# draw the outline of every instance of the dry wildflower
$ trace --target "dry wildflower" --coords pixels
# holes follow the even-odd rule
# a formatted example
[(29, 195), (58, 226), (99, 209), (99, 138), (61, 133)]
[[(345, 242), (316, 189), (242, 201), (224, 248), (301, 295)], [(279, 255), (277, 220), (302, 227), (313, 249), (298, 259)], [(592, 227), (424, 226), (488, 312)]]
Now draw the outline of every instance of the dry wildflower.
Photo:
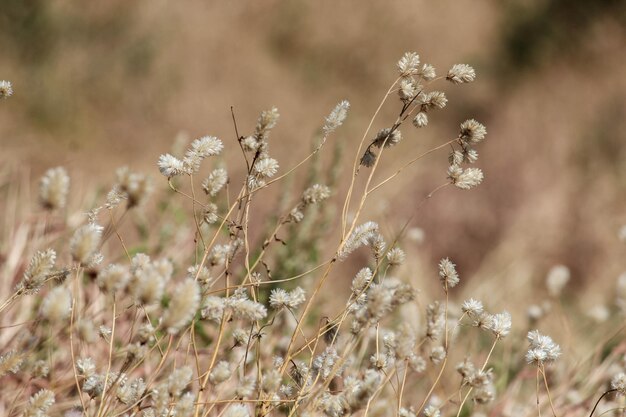
[(388, 251), (386, 256), (387, 260), (389, 266), (393, 267), (394, 266), (398, 266), (405, 262), (406, 256), (405, 252), (401, 249), (397, 247), (394, 247)]
[(319, 406), (326, 416), (331, 417), (341, 417), (347, 414), (350, 408), (348, 403), (344, 396), (340, 395), (333, 395), (329, 392), (325, 392), (322, 397), (320, 401)]
[(219, 297), (215, 296), (209, 296), (204, 299), (201, 312), (201, 317), (207, 320), (211, 320), (218, 323), (221, 322), (224, 312), (226, 303), (224, 298)]
[(279, 166), (278, 162), (272, 158), (267, 157), (257, 161), (254, 166), (255, 172), (263, 177), (270, 178), (276, 174), (278, 170)]
[(88, 357), (86, 358), (81, 358), (77, 359), (76, 363), (76, 367), (78, 371), (81, 376), (87, 377), (91, 376), (95, 374), (96, 368), (95, 364), (92, 358)]
[(402, 140), (402, 136), (400, 130), (396, 128), (395, 129), (389, 128), (382, 128), (377, 134), (373, 141), (373, 145), (380, 148), (383, 147), (390, 147), (395, 145)]
[(422, 94), (420, 96), (420, 101), (422, 105), (422, 110), (435, 108), (442, 109), (446, 106), (448, 101), (446, 96), (444, 92), (438, 91), (433, 91), (428, 93)]
[(209, 379), (212, 384), (216, 385), (221, 383), (225, 381), (230, 378), (231, 374), (230, 364), (226, 361), (220, 361), (214, 366), (209, 375)]
[(558, 265), (551, 268), (548, 273), (546, 279), (546, 285), (548, 289), (549, 294), (553, 297), (559, 297), (561, 294), (563, 289), (567, 283), (570, 279), (570, 269), (563, 265)]
[(32, 374), (34, 378), (45, 378), (49, 375), (50, 370), (49, 366), (47, 362), (43, 360), (37, 360), (32, 366)]
[(195, 315), (200, 303), (200, 288), (197, 282), (191, 279), (187, 279), (178, 285), (175, 290), (167, 310), (164, 314), (162, 324), (170, 334), (176, 334), (181, 330), (192, 320)]
[(47, 294), (42, 303), (41, 312), (44, 318), (51, 322), (61, 322), (70, 316), (72, 301), (70, 291), (63, 287), (55, 287)]
[(437, 364), (441, 363), (446, 356), (446, 351), (444, 347), (442, 346), (435, 346), (431, 351), (429, 359), (435, 364)]
[(344, 396), (350, 407), (353, 412), (365, 406), (374, 393), (380, 385), (382, 378), (380, 373), (372, 369), (367, 369), (362, 379), (350, 378), (346, 378), (345, 383)]
[(152, 180), (144, 174), (130, 171), (128, 167), (121, 167), (116, 172), (118, 184), (116, 188), (125, 196), (128, 201), (128, 207), (131, 208), (143, 204), (152, 192), (153, 188)]
[(26, 294), (34, 294), (38, 292), (53, 269), (56, 259), (56, 252), (52, 249), (48, 249), (44, 251), (38, 251), (31, 259), (22, 279), (15, 289), (19, 292), (22, 292)]
[(0, 355), (0, 377), (4, 376), (9, 372), (17, 374), (21, 368), (24, 362), (24, 355), (14, 350), (11, 350), (6, 353)]
[(156, 303), (160, 301), (163, 295), (165, 284), (165, 280), (164, 278), (155, 267), (151, 266), (137, 273), (136, 273), (130, 286), (132, 294), (138, 304), (143, 305), (147, 305)]
[(186, 172), (190, 174), (198, 171), (202, 160), (208, 157), (217, 155), (223, 150), (223, 144), (221, 140), (213, 136), (205, 136), (193, 141), (190, 147), (187, 151), (183, 160), (183, 164)]
[(173, 371), (168, 378), (167, 387), (168, 391), (171, 396), (176, 398), (180, 397), (182, 392), (191, 381), (192, 375), (193, 377), (193, 372), (191, 368), (187, 366), (184, 366)]
[(279, 388), (281, 381), (281, 376), (280, 372), (276, 369), (272, 369), (267, 371), (263, 374), (262, 381), (262, 388), (265, 392), (270, 393), (275, 391)]
[(42, 389), (30, 397), (23, 414), (24, 417), (45, 417), (49, 408), (55, 403), (55, 396), (53, 392), (46, 389)]
[(98, 262), (99, 256), (98, 250), (101, 242), (103, 227), (94, 223), (89, 223), (76, 230), (70, 241), (70, 251), (74, 260), (84, 266), (87, 266)]
[(184, 162), (170, 154), (164, 154), (159, 157), (157, 165), (161, 174), (168, 178), (171, 178), (186, 173)]
[(481, 301), (471, 298), (465, 301), (464, 301), (461, 307), (462, 312), (467, 315), (471, 318), (476, 318), (483, 314), (484, 310), (483, 305)]
[(305, 301), (305, 293), (303, 289), (298, 287), (291, 291), (288, 292), (280, 288), (273, 289), (270, 295), (269, 302), (271, 307), (278, 310), (283, 308), (292, 309), (296, 308)]
[(474, 81), (476, 76), (475, 70), (470, 66), (466, 64), (454, 64), (450, 69), (447, 74), (446, 79), (451, 82), (455, 84), (468, 83)]
[(400, 82), (400, 86), (398, 90), (398, 93), (402, 101), (406, 102), (410, 102), (416, 95), (420, 86), (416, 80), (412, 77), (404, 77)]
[(426, 417), (440, 417), (441, 415), (440, 409), (436, 406), (431, 404), (426, 407), (425, 407), (423, 412)]
[(436, 71), (434, 67), (430, 64), (425, 63), (421, 68), (418, 73), (417, 75), (421, 78), (426, 81), (430, 81), (436, 78)]
[(175, 406), (173, 411), (173, 415), (177, 417), (192, 417), (195, 409), (195, 396), (192, 392), (188, 392), (183, 395), (178, 401)]
[(345, 241), (338, 254), (339, 260), (345, 260), (346, 257), (355, 250), (360, 247), (368, 244), (378, 233), (378, 224), (370, 221), (356, 227)]
[(261, 320), (267, 316), (267, 310), (264, 305), (249, 299), (246, 291), (242, 289), (235, 292), (234, 295), (224, 300), (224, 306), (229, 309), (233, 316), (233, 318), (239, 318), (251, 321)]
[(243, 404), (231, 404), (225, 411), (223, 415), (223, 417), (250, 417), (250, 412), (248, 408), (248, 407)]
[(306, 189), (303, 193), (301, 201), (304, 205), (317, 204), (329, 198), (331, 193), (330, 188), (325, 185), (318, 184), (314, 184), (314, 185)]
[(222, 168), (218, 168), (213, 170), (203, 182), (202, 187), (204, 191), (207, 195), (214, 196), (225, 186), (228, 181), (228, 175), (226, 170)]
[(612, 379), (611, 380), (611, 388), (618, 391), (620, 395), (626, 395), (626, 374), (622, 372), (619, 373), (615, 375), (614, 375)]
[(488, 329), (499, 339), (507, 336), (510, 332), (512, 324), (511, 317), (510, 313), (504, 311), (504, 312), (492, 315), (489, 320)]
[(204, 208), (203, 219), (203, 221), (208, 224), (213, 224), (219, 220), (219, 217), (217, 213), (218, 212), (218, 208), (216, 204), (210, 203)]
[(67, 201), (67, 197), (69, 192), (70, 182), (70, 178), (65, 169), (66, 168), (60, 167), (48, 169), (40, 181), (39, 199), (43, 207), (49, 210), (55, 210), (65, 208)]
[(373, 277), (373, 273), (372, 273), (371, 269), (366, 267), (361, 269), (355, 276), (352, 282), (351, 288), (354, 295), (358, 295), (362, 293), (367, 287), (370, 283)]
[(460, 129), (459, 138), (465, 145), (469, 145), (476, 144), (482, 141), (485, 137), (487, 133), (486, 127), (474, 119), (470, 119), (465, 121), (460, 125)]
[(406, 52), (397, 63), (397, 67), (400, 75), (404, 77), (414, 75), (418, 73), (419, 69), (420, 59), (418, 54), (414, 52)]
[(418, 112), (414, 118), (413, 119), (413, 124), (416, 128), (420, 128), (424, 127), (428, 125), (428, 117), (427, 113), (422, 111), (423, 112)]
[(444, 330), (445, 322), (445, 309), (443, 305), (437, 301), (435, 301), (428, 305), (426, 311), (427, 324), (426, 335), (428, 338), (434, 341), (439, 340)]
[(455, 264), (450, 261), (449, 258), (445, 258), (440, 261), (439, 266), (439, 274), (440, 280), (445, 289), (452, 288), (456, 286), (460, 282), (459, 277), (456, 268)]
[(529, 348), (525, 356), (526, 360), (529, 364), (543, 365), (545, 363), (549, 363), (555, 361), (560, 356), (561, 352), (559, 345), (555, 343), (550, 337), (540, 334), (537, 329), (526, 334), (529, 342)]
[(104, 325), (100, 325), (98, 329), (98, 333), (100, 337), (108, 343), (111, 339), (111, 337), (113, 333), (112, 328), (109, 327)]
[(0, 81), (0, 99), (5, 99), (13, 95), (13, 90), (12, 85), (10, 81), (9, 81), (4, 80)]
[(427, 364), (425, 360), (421, 356), (414, 354), (413, 354), (407, 358), (410, 369), (417, 373), (421, 373), (425, 371), (426, 369)]
[(325, 123), (323, 129), (324, 133), (326, 136), (333, 132), (342, 125), (346, 118), (350, 105), (349, 101), (343, 100), (337, 105), (325, 119)]
[(450, 179), (452, 184), (453, 184), (458, 188), (466, 190), (470, 189), (480, 184), (483, 180), (484, 176), (482, 172), (479, 168), (469, 168), (465, 169), (465, 170), (458, 165), (451, 165), (448, 170), (448, 179)]
[(125, 288), (130, 278), (130, 274), (126, 268), (118, 264), (110, 264), (98, 273), (96, 281), (100, 289), (105, 293), (112, 294)]
[(259, 117), (255, 129), (255, 135), (258, 141), (262, 141), (267, 139), (269, 131), (275, 127), (277, 123), (280, 116), (276, 107), (274, 107), (269, 110), (262, 112)]
[[(323, 380), (326, 380), (331, 374), (335, 365), (340, 359), (338, 353), (334, 347), (326, 347), (323, 353), (315, 357), (313, 361), (312, 368), (315, 373), (321, 376)], [(335, 375), (341, 375), (344, 369), (335, 369)]]

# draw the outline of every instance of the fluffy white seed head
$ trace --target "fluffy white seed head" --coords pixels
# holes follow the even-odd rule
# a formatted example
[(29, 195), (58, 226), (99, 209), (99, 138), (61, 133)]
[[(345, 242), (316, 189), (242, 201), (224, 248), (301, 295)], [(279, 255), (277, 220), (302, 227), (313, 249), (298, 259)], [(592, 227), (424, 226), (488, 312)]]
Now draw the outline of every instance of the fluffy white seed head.
[(470, 298), (462, 303), (461, 309), (463, 313), (467, 314), (471, 318), (476, 318), (480, 316), (484, 311), (483, 303), (481, 301)]
[(458, 284), (460, 280), (458, 274), (456, 270), (456, 265), (449, 260), (449, 258), (445, 258), (440, 261), (439, 266), (439, 274), (440, 280), (445, 289), (452, 288)]
[(540, 365), (555, 361), (561, 354), (560, 346), (553, 341), (549, 336), (542, 335), (536, 330), (527, 333), (527, 339), (529, 342), (529, 348), (525, 356), (527, 363), (532, 364)]
[(175, 176), (181, 175), (186, 173), (184, 162), (179, 159), (168, 153), (160, 156), (157, 163), (160, 173), (169, 179)]
[(423, 112), (418, 112), (414, 118), (413, 119), (413, 124), (416, 128), (420, 128), (424, 127), (428, 125), (428, 118), (427, 113), (422, 111)]
[(448, 177), (454, 185), (458, 188), (466, 190), (470, 189), (478, 185), (483, 181), (484, 175), (479, 168), (470, 168), (464, 169), (457, 165), (451, 165), (448, 169)]
[(511, 315), (506, 310), (504, 312), (492, 315), (488, 321), (488, 329), (499, 339), (507, 336), (510, 332), (512, 324)]
[(308, 188), (303, 192), (302, 199), (302, 203), (305, 205), (316, 204), (321, 202), (329, 198), (331, 193), (330, 188), (324, 185), (319, 184), (315, 184)]
[(110, 264), (101, 271), (98, 274), (96, 281), (101, 290), (106, 293), (112, 294), (125, 288), (130, 278), (130, 274), (124, 266), (117, 264)]
[(468, 145), (476, 144), (484, 140), (487, 133), (486, 127), (474, 119), (470, 119), (461, 123), (460, 128), (459, 139), (464, 143)]
[(474, 81), (476, 76), (475, 70), (470, 66), (466, 64), (454, 64), (449, 70), (446, 77), (447, 80), (455, 84), (468, 83)]
[(0, 99), (5, 99), (13, 95), (13, 90), (12, 85), (10, 81), (2, 80), (0, 82)]
[(325, 119), (325, 123), (323, 128), (325, 136), (333, 132), (342, 125), (347, 117), (348, 111), (350, 107), (350, 103), (344, 99), (337, 105)]
[(23, 415), (25, 417), (42, 417), (46, 416), (48, 410), (55, 402), (55, 396), (53, 392), (47, 389), (42, 389), (31, 396), (25, 409)]
[(400, 142), (402, 139), (402, 135), (400, 129), (382, 128), (377, 134), (373, 141), (373, 145), (380, 148), (384, 146), (385, 148), (393, 146)]
[(269, 178), (275, 175), (279, 169), (279, 165), (277, 161), (272, 158), (267, 157), (257, 161), (254, 166), (255, 172), (263, 177)]
[(613, 376), (611, 383), (611, 388), (617, 390), (620, 394), (625, 395), (626, 395), (626, 374), (622, 372), (621, 372)]
[(101, 242), (103, 227), (94, 223), (89, 223), (76, 230), (76, 231), (70, 240), (70, 251), (74, 260), (82, 265), (92, 265), (99, 255), (98, 250)]
[(231, 374), (230, 364), (226, 361), (220, 361), (214, 366), (209, 375), (209, 379), (212, 384), (216, 385), (221, 383), (225, 381), (230, 378)]
[(422, 65), (422, 66), (418, 73), (419, 77), (426, 81), (430, 81), (434, 79), (436, 76), (436, 71), (434, 67), (431, 65), (426, 63)]
[(198, 282), (192, 279), (186, 279), (176, 287), (167, 310), (164, 314), (162, 324), (170, 334), (176, 334), (184, 328), (194, 317), (199, 307), (200, 303), (201, 292)]
[(33, 294), (38, 292), (53, 269), (56, 259), (56, 252), (52, 249), (48, 249), (44, 251), (38, 251), (31, 259), (22, 279), (15, 290), (28, 294)]
[(356, 227), (346, 240), (339, 252), (338, 255), (339, 260), (343, 260), (356, 249), (369, 243), (378, 235), (378, 224), (370, 221)]
[(298, 287), (293, 290), (289, 292), (279, 288), (273, 289), (271, 292), (269, 301), (272, 308), (277, 309), (287, 308), (288, 309), (293, 309), (297, 307), (305, 301), (305, 293), (303, 289)]
[(63, 287), (56, 287), (49, 292), (43, 300), (41, 310), (42, 316), (50, 322), (59, 323), (63, 321), (69, 317), (71, 311), (72, 299), (70, 291)]
[(228, 175), (226, 170), (222, 168), (217, 168), (211, 172), (202, 184), (202, 188), (207, 195), (214, 196), (225, 186), (228, 181)]
[(414, 52), (406, 52), (400, 59), (397, 64), (397, 67), (400, 74), (403, 77), (417, 74), (419, 70), (420, 58), (418, 54)]
[(40, 181), (39, 194), (39, 200), (43, 207), (50, 210), (55, 210), (65, 208), (67, 201), (67, 197), (69, 193), (70, 183), (70, 178), (65, 169), (66, 168), (60, 167), (48, 169)]

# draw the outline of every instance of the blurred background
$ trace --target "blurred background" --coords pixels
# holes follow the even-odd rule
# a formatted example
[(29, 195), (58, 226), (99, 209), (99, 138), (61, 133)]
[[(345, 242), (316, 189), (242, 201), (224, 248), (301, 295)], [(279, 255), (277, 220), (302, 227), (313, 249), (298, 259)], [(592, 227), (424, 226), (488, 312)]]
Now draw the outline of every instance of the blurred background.
[[(171, 151), (177, 137), (219, 136), (227, 146), (224, 162), (231, 173), (243, 172), (230, 112), (233, 105), (241, 133), (251, 132), (259, 112), (276, 105), (282, 117), (272, 136), (272, 154), (285, 170), (307, 155), (318, 137), (324, 116), (343, 98), (352, 102), (350, 117), (331, 142), (342, 144), (340, 187), (345, 191), (355, 149), (382, 96), (396, 77), (395, 64), (405, 51), (415, 51), (442, 74), (454, 63), (468, 63), (479, 75), (473, 84), (454, 86), (443, 82), (435, 87), (448, 93), (448, 108), (432, 114), (428, 128), (419, 131), (409, 124), (403, 128), (404, 141), (387, 153), (379, 175), (382, 179), (414, 156), (456, 136), (460, 122), (474, 117), (488, 127), (487, 140), (480, 146), (478, 166), (486, 172), (484, 184), (470, 192), (448, 188), (429, 201), (413, 218), (411, 226), (424, 230), (423, 244), (405, 248), (410, 258), (415, 252), (432, 265), (445, 255), (456, 261), (464, 278), (478, 277), (474, 285), (500, 283), (509, 290), (542, 281), (553, 264), (566, 264), (572, 272), (572, 292), (592, 287), (610, 291), (624, 266), (624, 247), (617, 233), (626, 220), (626, 4), (621, 0), (472, 0), (320, 1), (284, 0), (224, 2), (206, 1), (173, 2), (112, 0), (86, 3), (73, 0), (3, 0), (0, 9), (0, 79), (13, 81), (14, 97), (0, 103), (0, 159), (5, 173), (16, 169), (34, 182), (50, 167), (65, 165), (72, 177), (74, 191), (114, 182), (116, 167), (125, 165), (150, 174), (163, 185), (155, 163), (160, 154)], [(366, 217), (380, 222), (383, 230), (396, 231), (415, 211), (415, 206), (446, 177), (447, 157), (445, 150), (410, 168), (374, 196)], [(400, 103), (394, 96), (375, 121), (372, 134), (394, 122)]]

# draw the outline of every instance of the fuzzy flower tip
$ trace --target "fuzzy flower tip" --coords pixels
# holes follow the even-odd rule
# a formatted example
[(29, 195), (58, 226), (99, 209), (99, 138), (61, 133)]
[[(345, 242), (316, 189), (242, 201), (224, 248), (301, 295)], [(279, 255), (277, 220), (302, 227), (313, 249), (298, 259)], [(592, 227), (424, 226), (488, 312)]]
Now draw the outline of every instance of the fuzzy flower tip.
[(325, 119), (325, 124), (323, 128), (325, 135), (327, 135), (333, 132), (342, 125), (346, 118), (350, 107), (350, 103), (344, 99), (337, 105)]
[(69, 192), (70, 180), (66, 170), (62, 167), (56, 167), (48, 170), (41, 179), (40, 184), (39, 198), (43, 207), (50, 210), (62, 209), (66, 206), (67, 198)]
[(171, 178), (185, 173), (184, 165), (182, 161), (170, 154), (165, 154), (160, 156), (157, 164), (162, 175), (166, 176), (167, 178)]
[(560, 346), (553, 341), (549, 336), (542, 335), (536, 330), (535, 330), (528, 333), (527, 338), (529, 342), (529, 349), (526, 354), (526, 361), (530, 364), (542, 365), (542, 364), (555, 361), (561, 354)]
[(474, 81), (476, 76), (475, 70), (470, 66), (466, 64), (455, 64), (450, 69), (447, 74), (446, 79), (451, 82), (455, 84), (468, 83)]
[(445, 258), (440, 261), (439, 266), (439, 274), (440, 280), (445, 289), (451, 288), (457, 285), (460, 280), (458, 274), (456, 270), (456, 265), (449, 260), (449, 258)]
[(419, 70), (420, 58), (418, 54), (414, 52), (406, 52), (398, 62), (397, 64), (398, 70), (402, 76), (409, 76), (417, 74)]
[(483, 181), (484, 175), (482, 171), (478, 168), (470, 168), (464, 169), (458, 165), (451, 165), (448, 170), (448, 178), (456, 187), (461, 189), (466, 190), (470, 189), (478, 185)]
[(168, 309), (165, 313), (163, 319), (163, 324), (167, 329), (170, 334), (176, 334), (188, 324), (194, 317), (200, 305), (201, 291), (197, 281), (192, 279), (188, 279), (178, 285), (171, 299)]
[(1, 81), (0, 82), (0, 99), (4, 99), (9, 97), (13, 95), (13, 91), (11, 82), (9, 81), (3, 80)]

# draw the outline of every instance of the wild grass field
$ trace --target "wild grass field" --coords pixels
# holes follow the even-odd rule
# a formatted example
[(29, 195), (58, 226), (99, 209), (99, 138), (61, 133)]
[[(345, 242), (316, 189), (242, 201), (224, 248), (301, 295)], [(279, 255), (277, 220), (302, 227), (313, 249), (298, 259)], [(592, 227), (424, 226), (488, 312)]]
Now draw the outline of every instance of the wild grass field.
[(626, 172), (624, 143), (626, 10), (620, 1), (447, 2), (403, 1), (388, 3), (282, 1), (229, 3), (104, 2), (87, 6), (71, 0), (25, 2), (8, 0), (0, 12), (0, 142), (2, 146), (0, 176), (0, 414), (8, 416), (423, 416), (623, 416), (626, 392), (624, 318), (626, 303)]

